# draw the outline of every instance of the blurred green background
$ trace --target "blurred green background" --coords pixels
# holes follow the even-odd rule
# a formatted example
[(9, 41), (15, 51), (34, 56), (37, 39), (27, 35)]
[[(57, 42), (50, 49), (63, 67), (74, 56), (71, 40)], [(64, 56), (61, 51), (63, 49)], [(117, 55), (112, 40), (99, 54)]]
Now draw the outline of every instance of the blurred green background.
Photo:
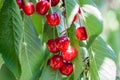
[(94, 0), (97, 5), (97, 6), (101, 12), (103, 17), (104, 27), (104, 29), (101, 36), (103, 37), (105, 41), (107, 41), (110, 46), (112, 47), (116, 54), (117, 60), (116, 59), (117, 67), (117, 75), (120, 79), (120, 0)]

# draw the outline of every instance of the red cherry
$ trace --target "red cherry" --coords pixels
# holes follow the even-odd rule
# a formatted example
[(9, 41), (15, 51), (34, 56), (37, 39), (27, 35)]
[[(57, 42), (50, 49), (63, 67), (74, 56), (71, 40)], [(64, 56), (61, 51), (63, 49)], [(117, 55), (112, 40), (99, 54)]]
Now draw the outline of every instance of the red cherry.
[(23, 0), (16, 0), (17, 4), (20, 9), (22, 8)]
[(55, 12), (56, 13), (50, 14), (49, 13), (46, 17), (46, 20), (49, 25), (52, 26), (56, 26), (60, 24), (60, 18), (59, 14)]
[(28, 3), (24, 3), (23, 8), (24, 13), (29, 16), (33, 14), (35, 10), (34, 7), (33, 3), (31, 2), (26, 2)]
[(78, 15), (77, 13), (74, 17), (73, 21), (71, 22), (73, 23), (78, 19)]
[(77, 39), (83, 41), (81, 40), (86, 40), (87, 38), (87, 34), (86, 30), (84, 26), (82, 26), (76, 29), (76, 35)]
[(69, 49), (62, 51), (62, 55), (63, 59), (67, 61), (71, 61), (76, 57), (77, 53), (76, 49), (74, 48), (69, 48)]
[[(51, 6), (55, 6), (61, 1), (59, 0), (51, 0), (51, 5)], [(46, 0), (49, 1), (50, 1), (50, 0)]]
[(60, 36), (62, 37), (59, 37), (55, 39), (56, 45), (57, 48), (62, 51), (63, 50), (69, 49), (68, 48), (70, 43), (69, 38), (65, 36)]
[(60, 72), (64, 75), (68, 76), (72, 74), (73, 70), (73, 64), (71, 63), (63, 63), (63, 65), (60, 69)]
[(47, 46), (48, 50), (53, 53), (55, 53), (59, 51), (56, 47), (55, 40), (53, 39), (49, 40), (48, 39)]
[(41, 15), (45, 15), (48, 11), (50, 8), (50, 3), (46, 0), (43, 0), (39, 1), (36, 5), (36, 12)]
[(60, 69), (58, 68), (62, 67), (63, 63), (63, 58), (61, 56), (57, 55), (53, 56), (50, 60), (49, 62), (48, 60), (48, 63), (52, 69)]
[(81, 14), (81, 9), (79, 7), (78, 13)]

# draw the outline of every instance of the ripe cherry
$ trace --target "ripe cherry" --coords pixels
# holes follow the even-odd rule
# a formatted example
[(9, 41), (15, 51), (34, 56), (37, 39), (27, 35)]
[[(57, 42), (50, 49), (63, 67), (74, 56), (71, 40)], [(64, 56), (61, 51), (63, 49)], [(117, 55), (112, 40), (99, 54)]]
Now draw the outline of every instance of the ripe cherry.
[(17, 4), (20, 9), (22, 8), (23, 0), (16, 0)]
[(66, 50), (62, 51), (62, 55), (63, 59), (67, 61), (71, 61), (76, 57), (77, 53), (76, 49), (74, 48), (69, 48)]
[(56, 26), (60, 24), (60, 18), (59, 14), (55, 12), (56, 13), (50, 14), (49, 13), (46, 17), (46, 20), (49, 25), (52, 26)]
[(53, 53), (55, 53), (59, 51), (56, 47), (55, 40), (53, 39), (49, 40), (48, 39), (47, 46), (48, 50)]
[(48, 63), (52, 69), (60, 69), (58, 68), (62, 67), (63, 63), (63, 58), (62, 57), (58, 55), (54, 55), (48, 62)]
[(77, 39), (83, 41), (81, 40), (86, 40), (87, 38), (87, 34), (86, 30), (84, 26), (80, 26), (82, 27), (78, 27), (76, 30), (76, 35)]
[(73, 70), (73, 64), (71, 63), (66, 63), (64, 62), (62, 67), (60, 68), (60, 72), (64, 75), (68, 76), (72, 74)]
[(71, 22), (73, 23), (78, 19), (78, 15), (77, 13), (74, 17), (73, 21)]
[(24, 2), (23, 9), (24, 13), (29, 16), (33, 14), (35, 10), (34, 7), (33, 3), (31, 2), (26, 2), (25, 4)]
[(48, 11), (50, 8), (50, 3), (46, 0), (43, 0), (39, 1), (36, 5), (36, 12), (41, 15), (45, 15)]
[(56, 47), (59, 49), (57, 50), (62, 50), (60, 51), (68, 49), (70, 43), (69, 38), (65, 36), (60, 36), (62, 37), (59, 37), (55, 39), (56, 45)]
[[(61, 1), (59, 0), (51, 0), (51, 5), (51, 6), (55, 6)], [(49, 1), (50, 1), (50, 0), (46, 0)]]

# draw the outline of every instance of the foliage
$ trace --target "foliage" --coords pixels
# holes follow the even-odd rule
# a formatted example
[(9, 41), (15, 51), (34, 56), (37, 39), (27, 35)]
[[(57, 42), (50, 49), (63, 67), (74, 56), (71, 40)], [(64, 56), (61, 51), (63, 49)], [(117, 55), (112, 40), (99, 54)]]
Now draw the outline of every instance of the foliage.
[[(66, 19), (62, 16), (62, 12), (65, 9), (61, 9), (60, 5), (62, 4), (62, 0), (61, 1), (61, 2), (58, 6), (54, 7), (51, 8), (51, 12), (53, 12), (58, 11), (61, 16), (62, 19), (60, 25), (56, 26), (58, 27), (52, 28), (48, 25), (47, 24), (45, 20), (45, 17), (42, 17), (37, 14), (36, 13), (31, 16), (26, 16), (18, 7), (15, 0), (0, 0), (0, 80), (4, 79), (5, 80), (10, 80), (8, 79), (15, 80), (82, 80), (80, 79), (87, 80), (115, 80), (116, 76), (116, 56), (114, 52), (110, 47), (102, 38), (100, 35), (102, 33), (103, 27), (103, 22), (102, 18), (101, 13), (97, 8), (93, 0), (65, 0)], [(71, 46), (75, 47), (78, 51), (77, 56), (73, 61), (74, 67), (74, 71), (72, 75), (67, 77), (60, 74), (59, 71), (55, 71), (48, 66), (47, 65), (47, 61), (48, 59), (51, 55), (47, 48), (46, 49), (46, 44), (47, 40), (60, 36), (64, 33), (62, 32), (67, 32), (68, 37), (70, 38)], [(72, 21), (79, 7), (79, 4), (82, 11), (82, 18), (83, 22), (81, 21), (82, 25), (85, 25), (87, 30), (88, 36), (88, 40), (86, 41), (78, 41), (76, 37), (75, 36), (75, 32), (76, 26), (80, 25), (79, 21), (78, 21), (73, 24), (72, 25)], [(35, 4), (35, 0), (30, 0), (34, 1)]]

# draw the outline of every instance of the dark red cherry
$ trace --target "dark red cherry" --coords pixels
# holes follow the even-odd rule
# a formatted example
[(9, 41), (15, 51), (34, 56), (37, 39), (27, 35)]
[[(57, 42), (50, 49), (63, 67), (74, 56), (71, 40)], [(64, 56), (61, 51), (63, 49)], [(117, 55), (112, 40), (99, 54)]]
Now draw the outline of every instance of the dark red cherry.
[(62, 67), (63, 63), (63, 58), (62, 57), (58, 55), (54, 55), (50, 60), (49, 62), (48, 60), (48, 63), (52, 69), (60, 69), (58, 68)]
[(24, 13), (29, 16), (33, 14), (35, 10), (34, 7), (33, 3), (31, 2), (26, 2), (25, 4), (24, 2), (23, 9)]
[[(51, 6), (56, 6), (60, 1), (61, 0), (51, 0)], [(50, 3), (50, 0), (46, 0), (49, 1)]]
[(79, 7), (78, 13), (81, 14), (81, 9)]
[(41, 15), (45, 15), (48, 11), (50, 8), (50, 3), (46, 0), (43, 0), (39, 1), (36, 5), (36, 12)]
[(57, 48), (62, 51), (68, 49), (70, 43), (69, 38), (65, 36), (60, 36), (62, 37), (59, 37), (55, 39), (56, 45)]
[(23, 0), (16, 0), (17, 4), (20, 9), (22, 8)]
[(74, 48), (69, 48), (66, 50), (62, 51), (62, 55), (63, 59), (67, 61), (71, 61), (76, 57), (77, 53), (76, 49)]
[(60, 69), (61, 74), (68, 76), (71, 75), (74, 69), (73, 68), (73, 64), (71, 63), (63, 63), (63, 65)]
[(87, 38), (87, 34), (86, 30), (84, 26), (80, 26), (82, 27), (78, 27), (76, 30), (76, 35), (77, 39), (83, 41), (81, 40), (86, 40)]
[(55, 12), (56, 13), (50, 14), (49, 13), (46, 17), (46, 20), (49, 25), (52, 26), (56, 26), (60, 24), (60, 18), (59, 14)]
[(48, 39), (47, 46), (48, 50), (53, 53), (55, 53), (59, 51), (56, 46), (55, 40), (53, 39), (49, 40)]

